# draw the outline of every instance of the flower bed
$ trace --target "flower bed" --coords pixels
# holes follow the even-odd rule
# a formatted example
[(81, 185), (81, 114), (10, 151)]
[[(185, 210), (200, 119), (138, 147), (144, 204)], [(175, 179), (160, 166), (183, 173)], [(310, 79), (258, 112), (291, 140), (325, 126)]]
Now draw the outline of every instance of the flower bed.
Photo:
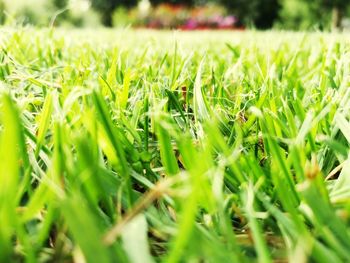
[(216, 29), (233, 29), (238, 28), (238, 21), (236, 17), (227, 13), (226, 9), (218, 5), (208, 5), (191, 8), (181, 5), (162, 4), (150, 9), (147, 13), (141, 12), (137, 9), (132, 10), (129, 14), (130, 19), (135, 27), (142, 27), (158, 29), (173, 29), (175, 28), (185, 30)]

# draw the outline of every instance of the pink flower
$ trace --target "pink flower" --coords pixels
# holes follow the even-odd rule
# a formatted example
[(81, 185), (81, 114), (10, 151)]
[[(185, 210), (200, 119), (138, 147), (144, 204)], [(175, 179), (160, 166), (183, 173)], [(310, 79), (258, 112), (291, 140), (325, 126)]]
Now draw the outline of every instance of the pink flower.
[(232, 16), (227, 16), (223, 18), (218, 25), (219, 28), (224, 28), (222, 29), (229, 28), (233, 28), (235, 25), (237, 21), (236, 17)]
[(185, 29), (190, 30), (196, 29), (198, 26), (198, 24), (196, 20), (191, 18), (186, 22), (185, 27)]

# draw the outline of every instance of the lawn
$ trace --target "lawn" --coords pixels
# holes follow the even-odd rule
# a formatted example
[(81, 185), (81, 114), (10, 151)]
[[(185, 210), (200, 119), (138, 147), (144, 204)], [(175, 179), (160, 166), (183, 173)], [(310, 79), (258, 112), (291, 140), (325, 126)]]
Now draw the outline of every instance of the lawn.
[(14, 29), (2, 28), (0, 35), (0, 262), (283, 262), (350, 262), (350, 121), (350, 35), (316, 33), (203, 31), (189, 32), (113, 30)]

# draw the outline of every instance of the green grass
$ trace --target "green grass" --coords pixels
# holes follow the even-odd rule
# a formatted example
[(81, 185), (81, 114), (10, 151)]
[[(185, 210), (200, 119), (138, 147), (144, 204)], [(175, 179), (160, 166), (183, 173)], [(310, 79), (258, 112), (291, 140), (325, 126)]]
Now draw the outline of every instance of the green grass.
[(1, 262), (210, 262), (350, 262), (350, 160), (348, 156), (350, 144), (350, 35), (264, 32), (216, 32), (88, 31), (38, 30), (24, 27), (20, 29), (0, 29), (0, 48), (0, 257)]

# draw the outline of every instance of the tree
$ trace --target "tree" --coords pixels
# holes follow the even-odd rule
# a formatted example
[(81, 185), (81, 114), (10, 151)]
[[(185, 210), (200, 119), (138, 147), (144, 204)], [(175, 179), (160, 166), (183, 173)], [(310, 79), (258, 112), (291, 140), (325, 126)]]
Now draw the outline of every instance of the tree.
[(66, 8), (66, 5), (67, 7), (69, 1), (67, 0), (54, 0), (52, 1), (55, 8), (58, 9), (62, 9)]
[[(278, 26), (284, 29), (302, 30), (306, 30), (312, 28), (316, 26), (321, 27), (325, 22), (320, 20), (321, 14), (318, 14), (317, 10), (320, 10), (317, 8), (311, 8), (311, 4), (304, 0), (284, 0), (282, 3), (282, 8), (279, 14), (279, 21)], [(324, 19), (324, 15), (322, 18)]]
[(4, 1), (0, 0), (0, 25), (4, 24), (6, 19), (5, 14), (6, 7)]
[(340, 29), (342, 20), (346, 9), (350, 4), (349, 0), (284, 0), (283, 5), (283, 9), (280, 15), (282, 25), (285, 21), (288, 24), (292, 25), (292, 28), (297, 29), (304, 29), (316, 25), (322, 28), (326, 28), (330, 26), (334, 29)]
[(128, 7), (129, 8), (136, 5), (138, 2), (138, 0), (91, 0), (92, 7), (96, 10), (100, 12), (102, 17), (102, 22), (105, 26), (110, 27), (112, 26), (113, 22), (113, 13), (117, 7), (122, 6)]
[(332, 28), (335, 29), (341, 29), (341, 25), (342, 19), (344, 15), (344, 11), (349, 4), (349, 0), (317, 0), (322, 8), (324, 9), (332, 12), (332, 22), (331, 20)]
[(191, 0), (150, 0), (150, 3), (154, 6), (164, 3), (175, 4), (189, 5), (193, 5), (195, 1)]
[(329, 14), (329, 16), (328, 16), (331, 20), (328, 19), (328, 23), (330, 24), (332, 29), (341, 29), (341, 23), (346, 9), (349, 5), (350, 4), (349, 0), (313, 0), (309, 1), (307, 0), (303, 0), (310, 5), (311, 10), (317, 15), (324, 14)]
[(272, 27), (274, 21), (278, 18), (278, 14), (281, 7), (279, 0), (249, 0), (251, 1), (243, 0), (220, 0), (220, 3), (227, 7), (230, 11), (238, 17), (242, 23), (246, 25), (252, 24), (259, 28), (265, 29)]

